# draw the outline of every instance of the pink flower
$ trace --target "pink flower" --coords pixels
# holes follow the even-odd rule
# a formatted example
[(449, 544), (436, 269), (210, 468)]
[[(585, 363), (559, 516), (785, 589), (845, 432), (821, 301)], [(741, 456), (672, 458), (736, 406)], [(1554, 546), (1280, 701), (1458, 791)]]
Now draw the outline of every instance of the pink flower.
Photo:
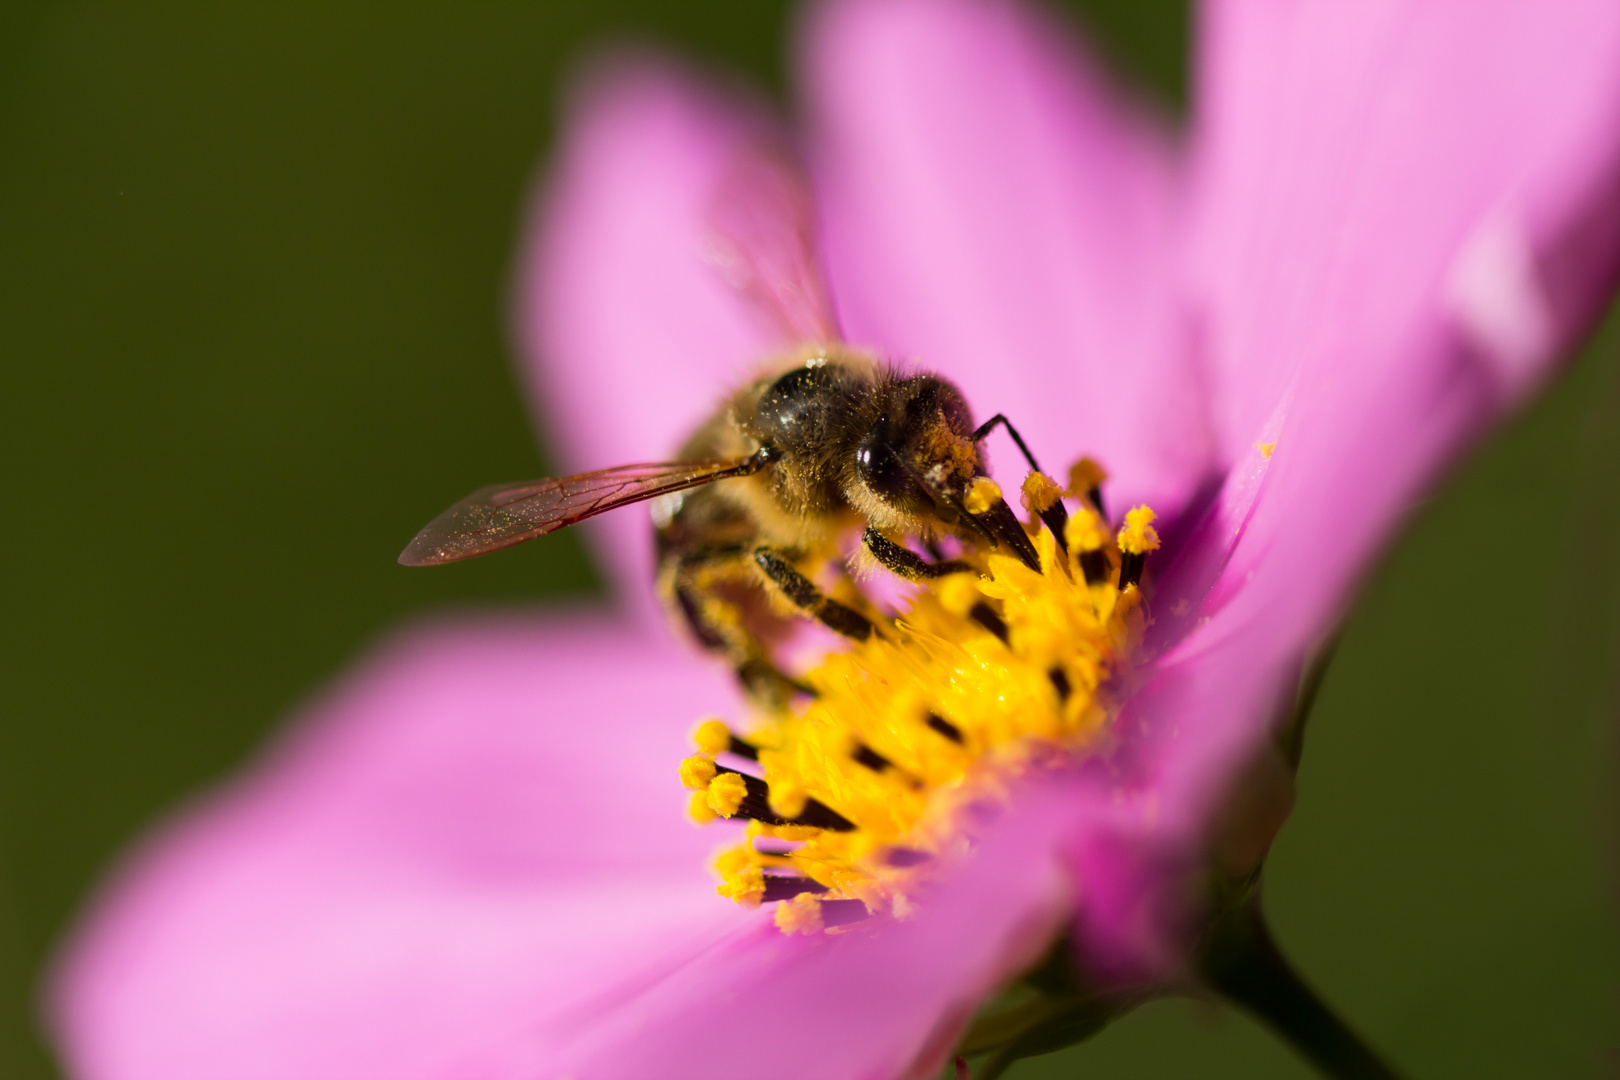
[[(1620, 12), (1606, 1), (1334, 4), (1225, 0), (1202, 8), (1195, 122), (1184, 138), (1117, 94), (1061, 26), (1017, 4), (959, 0), (840, 0), (812, 8), (801, 37), (802, 150), (816, 204), (827, 287), (848, 339), (947, 373), (984, 415), (1001, 410), (1052, 460), (1093, 454), (1111, 469), (1110, 505), (1150, 502), (1169, 523), (1144, 668), (1107, 757), (1031, 785), (912, 916), (837, 936), (791, 937), (714, 895), (706, 863), (714, 835), (691, 828), (671, 776), (696, 717), (740, 711), (728, 678), (670, 642), (650, 601), (648, 528), (634, 512), (602, 519), (597, 534), (614, 578), (618, 608), (421, 626), (377, 650), (252, 769), (162, 830), (122, 867), (66, 949), (51, 988), (51, 1016), (70, 1069), (86, 1080), (755, 1076), (880, 1078), (936, 1069), (976, 1003), (1067, 932), (1091, 971), (1119, 986), (1161, 986), (1180, 978), (1207, 868), (1252, 872), (1287, 808), (1289, 779), (1270, 746), (1303, 667), (1405, 509), (1461, 450), (1542, 381), (1600, 310), (1620, 264)], [(664, 457), (728, 383), (802, 327), (773, 327), (705, 257), (711, 208), (740, 151), (783, 132), (762, 103), (664, 60), (637, 55), (603, 66), (582, 84), (541, 200), (517, 303), (536, 379), (567, 463), (582, 468)]]

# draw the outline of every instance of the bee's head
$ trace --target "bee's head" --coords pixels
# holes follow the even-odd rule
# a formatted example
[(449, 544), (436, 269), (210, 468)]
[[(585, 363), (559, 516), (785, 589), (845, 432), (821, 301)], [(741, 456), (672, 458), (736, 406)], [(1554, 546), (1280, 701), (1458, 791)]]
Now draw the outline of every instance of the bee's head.
[(969, 496), (970, 490), (984, 473), (984, 460), (965, 400), (953, 385), (934, 375), (917, 375), (895, 380), (877, 417), (856, 446), (855, 470), (861, 490), (849, 501), (878, 526), (914, 530), (930, 521), (961, 527), (999, 547), (1004, 547), (1032, 568), (1039, 569), (1039, 558), (1013, 511), (997, 493), (987, 506)]
[(983, 469), (979, 447), (971, 439), (973, 428), (970, 411), (956, 387), (935, 375), (923, 374), (897, 379), (889, 388), (880, 414), (858, 443), (855, 455), (855, 472), (871, 516), (884, 524), (901, 524), (904, 519), (922, 517), (953, 519), (952, 504), (960, 505), (969, 485)]

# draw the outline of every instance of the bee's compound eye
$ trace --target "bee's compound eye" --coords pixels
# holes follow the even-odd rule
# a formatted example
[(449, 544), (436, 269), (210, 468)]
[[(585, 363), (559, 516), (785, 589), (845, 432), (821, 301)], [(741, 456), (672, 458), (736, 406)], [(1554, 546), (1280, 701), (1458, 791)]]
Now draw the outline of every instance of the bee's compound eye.
[(862, 483), (880, 497), (895, 501), (912, 485), (910, 480), (880, 423), (879, 428), (868, 434), (857, 447), (855, 461), (857, 474)]
[(804, 366), (788, 372), (774, 382), (761, 401), (760, 410), (766, 423), (773, 431), (786, 435), (804, 426), (815, 418), (824, 379), (816, 367)]

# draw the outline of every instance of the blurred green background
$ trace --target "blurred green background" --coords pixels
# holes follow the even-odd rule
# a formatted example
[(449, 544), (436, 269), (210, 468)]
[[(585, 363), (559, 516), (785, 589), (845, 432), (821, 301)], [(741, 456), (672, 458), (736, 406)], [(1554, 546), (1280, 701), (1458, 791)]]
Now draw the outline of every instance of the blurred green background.
[[(532, 430), (512, 375), (503, 306), (522, 200), (553, 131), (556, 89), (569, 61), (594, 42), (626, 33), (667, 42), (782, 90), (789, 5), (759, 0), (673, 4), (598, 0), (592, 4), (12, 5), (0, 12), (0, 403), (5, 611), (0, 624), (0, 1076), (56, 1076), (33, 1020), (36, 977), (54, 942), (110, 858), (167, 808), (242, 762), (286, 713), (399, 618), (441, 605), (521, 603), (598, 588), (576, 536), (565, 532), (495, 559), (420, 574), (394, 566), (395, 553), (421, 523), (477, 482), (545, 472), (544, 434)], [(1620, 326), (1610, 325), (1564, 382), (1481, 454), (1427, 507), (1380, 571), (1352, 619), (1308, 738), (1300, 804), (1271, 861), (1266, 895), (1280, 939), (1329, 998), (1415, 1077), (1602, 1076), (1620, 1065), (1620, 940), (1615, 922), (1616, 667), (1620, 644)], [(1021, 1077), (1302, 1077), (1309, 1073), (1253, 1023), (1210, 1003), (1150, 1005), (1082, 1047), (1019, 1067)], [(1185, 110), (1188, 19), (1183, 4), (1117, 0), (1074, 5), (1122, 66), (1173, 109)]]

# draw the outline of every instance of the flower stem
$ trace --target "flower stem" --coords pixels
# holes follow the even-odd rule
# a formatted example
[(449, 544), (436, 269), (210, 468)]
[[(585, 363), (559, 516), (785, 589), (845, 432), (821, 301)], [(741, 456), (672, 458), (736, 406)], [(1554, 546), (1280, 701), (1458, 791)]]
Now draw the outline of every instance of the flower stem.
[(1256, 895), (1234, 906), (1218, 920), (1201, 958), (1202, 971), (1211, 986), (1232, 1002), (1249, 1011), (1290, 1044), (1326, 1076), (1339, 1080), (1396, 1080), (1398, 1074), (1380, 1058), (1313, 992), (1278, 950), (1261, 913)]

